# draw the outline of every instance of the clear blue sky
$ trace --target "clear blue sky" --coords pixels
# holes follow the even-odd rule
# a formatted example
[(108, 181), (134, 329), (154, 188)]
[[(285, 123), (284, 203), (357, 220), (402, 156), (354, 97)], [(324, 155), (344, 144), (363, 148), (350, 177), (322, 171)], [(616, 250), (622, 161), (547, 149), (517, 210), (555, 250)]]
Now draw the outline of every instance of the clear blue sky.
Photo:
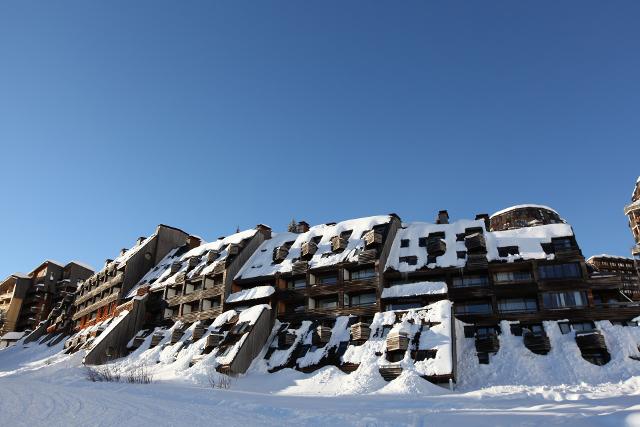
[(263, 222), (281, 231), (292, 217), (315, 223), (396, 211), (404, 220), (432, 220), (439, 209), (448, 209), (454, 220), (528, 201), (553, 206), (573, 225), (585, 255), (604, 252), (628, 255), (632, 240), (623, 212), (640, 169), (640, 2), (636, 1), (467, 1), (338, 2), (268, 1), (81, 1), (67, 2), (8, 1), (0, 3), (0, 143), (2, 147), (0, 233), (2, 240), (0, 275), (32, 269), (44, 258), (85, 261), (97, 267), (163, 222), (209, 239)]

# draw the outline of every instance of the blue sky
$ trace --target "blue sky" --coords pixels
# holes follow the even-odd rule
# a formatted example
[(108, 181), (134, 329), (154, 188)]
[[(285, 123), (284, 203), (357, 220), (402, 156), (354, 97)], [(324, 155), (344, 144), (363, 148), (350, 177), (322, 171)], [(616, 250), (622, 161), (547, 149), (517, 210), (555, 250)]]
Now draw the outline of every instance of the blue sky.
[(3, 243), (0, 275), (32, 269), (44, 258), (85, 261), (97, 267), (163, 222), (210, 240), (262, 222), (282, 230), (292, 217), (316, 223), (396, 211), (404, 220), (432, 220), (439, 209), (448, 209), (453, 220), (528, 202), (554, 206), (573, 226), (585, 255), (604, 252), (628, 255), (632, 240), (623, 212), (638, 174), (640, 153), (640, 2), (565, 1), (513, 2), (404, 1), (400, 2), (200, 1), (150, 1), (0, 2), (0, 144), (2, 148), (0, 231)]

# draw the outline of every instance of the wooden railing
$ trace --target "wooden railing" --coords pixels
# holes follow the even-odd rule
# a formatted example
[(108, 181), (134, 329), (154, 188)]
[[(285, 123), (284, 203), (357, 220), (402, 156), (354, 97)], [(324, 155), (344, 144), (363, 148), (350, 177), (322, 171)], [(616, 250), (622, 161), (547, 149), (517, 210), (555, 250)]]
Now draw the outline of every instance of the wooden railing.
[(107, 297), (102, 299), (91, 305), (77, 312), (72, 318), (74, 321), (96, 310), (101, 307), (110, 303), (116, 300), (118, 296), (118, 293), (113, 293)]
[(111, 287), (122, 283), (124, 278), (124, 273), (121, 272), (101, 285), (94, 289), (76, 298), (76, 305), (82, 303), (99, 294), (103, 291)]

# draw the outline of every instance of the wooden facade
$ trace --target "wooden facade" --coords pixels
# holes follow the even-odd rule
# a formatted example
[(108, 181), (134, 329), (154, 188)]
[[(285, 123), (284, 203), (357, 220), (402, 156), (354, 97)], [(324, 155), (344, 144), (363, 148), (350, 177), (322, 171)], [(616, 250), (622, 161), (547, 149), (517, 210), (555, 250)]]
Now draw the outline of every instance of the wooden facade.
[(635, 241), (635, 245), (632, 249), (631, 254), (635, 263), (636, 272), (640, 277), (640, 178), (639, 176), (632, 194), (631, 203), (624, 208), (624, 212), (628, 217), (630, 228)]
[(72, 300), (78, 286), (94, 272), (90, 268), (77, 262), (71, 262), (63, 265), (47, 260), (26, 275), (15, 274), (9, 277), (0, 285), (0, 309), (3, 313), (4, 322), (0, 327), (0, 334), (13, 331), (34, 331), (48, 321), (51, 316), (58, 317), (61, 313), (60, 306)]
[(86, 280), (80, 288), (74, 304), (75, 310), (73, 317), (75, 324), (75, 330), (81, 330), (111, 318), (115, 315), (116, 307), (124, 302), (124, 298), (132, 287), (171, 250), (186, 244), (199, 245), (199, 240), (178, 229), (164, 225), (159, 225), (153, 235), (147, 238), (142, 237), (138, 239), (135, 246), (130, 249), (123, 249), (118, 257), (114, 260), (107, 260), (103, 269), (96, 273)]
[[(393, 213), (385, 222), (378, 224), (356, 236), (351, 230), (340, 231), (340, 224), (330, 224), (322, 228), (322, 234), (314, 235), (309, 234), (308, 227), (297, 227), (307, 232), (298, 234), (291, 234), (273, 250), (272, 256), (258, 262), (263, 263), (269, 262), (276, 265), (289, 258), (291, 269), (275, 269), (272, 275), (246, 278), (242, 277), (242, 271), (234, 282), (234, 292), (266, 285), (273, 286), (276, 291), (269, 299), (273, 305), (276, 317), (282, 321), (298, 323), (303, 320), (326, 321), (330, 323), (339, 315), (353, 315), (364, 321), (370, 321), (375, 313), (380, 311), (380, 295), (383, 277), (382, 273), (395, 232), (400, 226), (400, 219)], [(318, 246), (323, 236), (329, 243), (323, 256), (327, 258), (334, 254), (343, 253), (354, 239), (362, 242), (355, 255), (334, 263), (328, 262), (321, 266), (314, 268), (313, 258), (318, 256)], [(295, 257), (289, 256), (289, 249), (294, 245), (300, 249)], [(256, 300), (250, 304), (264, 303), (264, 300)], [(269, 255), (268, 242), (263, 249)], [(249, 263), (258, 261), (250, 258)]]

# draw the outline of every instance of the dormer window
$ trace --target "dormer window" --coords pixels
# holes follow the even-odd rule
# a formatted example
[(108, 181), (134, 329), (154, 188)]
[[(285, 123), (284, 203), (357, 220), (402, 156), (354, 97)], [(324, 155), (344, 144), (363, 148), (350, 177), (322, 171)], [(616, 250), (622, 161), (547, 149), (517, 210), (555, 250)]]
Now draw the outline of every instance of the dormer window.
[(517, 246), (507, 246), (503, 247), (498, 247), (498, 252), (500, 257), (506, 257), (510, 255), (518, 255), (519, 253), (519, 247)]
[(560, 238), (553, 238), (552, 241), (553, 246), (555, 251), (571, 250), (575, 247), (574, 246), (572, 239), (569, 237), (564, 237)]
[(417, 263), (417, 256), (405, 256), (403, 257), (399, 257), (399, 262), (402, 263), (406, 263), (409, 265), (416, 265)]

